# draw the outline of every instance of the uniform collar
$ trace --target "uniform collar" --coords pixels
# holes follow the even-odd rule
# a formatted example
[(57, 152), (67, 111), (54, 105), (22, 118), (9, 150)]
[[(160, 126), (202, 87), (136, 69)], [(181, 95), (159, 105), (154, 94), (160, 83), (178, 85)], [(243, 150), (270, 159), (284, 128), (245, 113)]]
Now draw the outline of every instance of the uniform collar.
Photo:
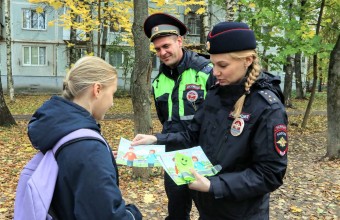
[(246, 78), (243, 78), (241, 82), (237, 84), (221, 86), (217, 85), (217, 90), (216, 94), (220, 96), (223, 103), (228, 104), (234, 104), (245, 92), (245, 86), (244, 86)]

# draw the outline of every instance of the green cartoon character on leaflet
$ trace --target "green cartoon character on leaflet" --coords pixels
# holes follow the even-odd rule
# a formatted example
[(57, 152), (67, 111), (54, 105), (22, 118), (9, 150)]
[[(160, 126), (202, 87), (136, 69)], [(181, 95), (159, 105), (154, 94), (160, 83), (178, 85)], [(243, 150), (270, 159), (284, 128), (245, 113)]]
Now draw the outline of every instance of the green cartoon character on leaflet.
[(194, 180), (195, 180), (194, 176), (191, 174), (190, 169), (194, 169), (194, 165), (191, 157), (177, 152), (175, 155), (175, 164), (178, 170), (178, 176), (183, 179), (188, 183), (193, 181)]

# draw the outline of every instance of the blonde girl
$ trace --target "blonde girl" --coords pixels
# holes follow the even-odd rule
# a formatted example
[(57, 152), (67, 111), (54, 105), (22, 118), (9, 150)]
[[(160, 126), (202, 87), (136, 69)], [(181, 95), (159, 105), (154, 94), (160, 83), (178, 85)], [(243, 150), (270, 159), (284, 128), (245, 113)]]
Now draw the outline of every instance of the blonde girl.
[[(67, 143), (55, 153), (59, 168), (58, 177), (52, 202), (53, 216), (64, 220), (87, 219), (142, 219), (142, 215), (136, 206), (125, 204), (119, 188), (117, 166), (110, 149), (102, 141), (92, 138), (81, 138)], [(90, 129), (100, 134), (101, 130), (98, 122), (104, 118), (106, 112), (113, 104), (113, 97), (117, 89), (117, 72), (111, 65), (98, 57), (86, 56), (77, 61), (67, 74), (63, 86), (62, 96), (53, 96), (38, 109), (34, 114), (28, 125), (28, 135), (33, 145), (38, 149), (44, 152), (52, 148), (56, 142), (69, 133), (83, 128)]]

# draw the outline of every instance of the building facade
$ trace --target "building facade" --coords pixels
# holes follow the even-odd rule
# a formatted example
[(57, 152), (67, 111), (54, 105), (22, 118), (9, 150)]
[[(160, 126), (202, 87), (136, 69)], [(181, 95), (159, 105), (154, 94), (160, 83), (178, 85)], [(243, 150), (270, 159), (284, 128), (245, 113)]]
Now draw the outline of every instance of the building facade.
[[(11, 37), (12, 45), (11, 44), (12, 73), (14, 82), (14, 86), (17, 93), (24, 92), (48, 92), (57, 93), (61, 91), (63, 81), (69, 65), (69, 57), (67, 45), (67, 41), (70, 40), (70, 30), (64, 28), (57, 23), (57, 18), (65, 11), (62, 9), (58, 11), (46, 8), (43, 13), (37, 13), (36, 9), (38, 5), (29, 3), (27, 0), (10, 0)], [(6, 91), (7, 85), (6, 41), (4, 0), (0, 0), (0, 71), (1, 79), (4, 91)], [(123, 67), (127, 57), (125, 52), (117, 52), (111, 52), (106, 54), (106, 60), (117, 68), (119, 76), (119, 87), (129, 89), (131, 71), (126, 74), (126, 68)], [(191, 13), (184, 15), (184, 8), (178, 7), (177, 16), (188, 26), (190, 31), (186, 37), (186, 42), (199, 43), (201, 28), (201, 23), (198, 15)], [(85, 55), (86, 45), (78, 45), (76, 49), (77, 59)], [(109, 29), (107, 45), (110, 45), (114, 41), (117, 34), (115, 30)], [(156, 76), (159, 64), (159, 59), (154, 56), (152, 78)], [(223, 15), (217, 12), (218, 16), (214, 15), (214, 20), (210, 21), (212, 25), (220, 21), (217, 17), (223, 19)], [(94, 54), (96, 54), (97, 41), (95, 32), (93, 38), (94, 46)], [(52, 21), (56, 22), (52, 27), (47, 24)]]

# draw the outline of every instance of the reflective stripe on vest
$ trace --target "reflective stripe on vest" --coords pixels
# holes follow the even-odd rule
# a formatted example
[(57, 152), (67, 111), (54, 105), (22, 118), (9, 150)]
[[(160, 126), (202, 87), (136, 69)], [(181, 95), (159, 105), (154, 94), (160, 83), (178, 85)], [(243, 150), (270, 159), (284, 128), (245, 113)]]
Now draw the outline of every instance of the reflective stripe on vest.
[[(185, 115), (184, 110), (183, 92), (186, 90), (186, 85), (190, 84), (194, 84), (199, 85), (204, 92), (204, 98), (206, 95), (206, 83), (209, 77), (209, 74), (202, 72), (197, 72), (193, 69), (188, 69), (181, 74), (179, 80), (180, 80), (178, 90), (179, 110), (178, 115), (179, 113), (180, 120), (192, 120), (194, 115)], [(171, 99), (173, 90), (175, 85), (175, 81), (167, 77), (162, 73), (161, 73), (156, 80), (152, 84), (154, 91), (155, 99), (167, 93), (169, 94), (168, 101), (168, 110), (169, 114), (168, 117), (168, 121), (171, 121), (172, 117), (172, 108), (173, 104)]]
[(154, 94), (155, 98), (156, 99), (161, 96), (167, 93), (169, 94), (168, 99), (168, 108), (169, 116), (167, 117), (171, 118), (172, 110), (172, 101), (171, 99), (172, 91), (175, 85), (175, 81), (167, 77), (162, 73), (158, 76), (158, 77), (152, 84), (154, 90)]

